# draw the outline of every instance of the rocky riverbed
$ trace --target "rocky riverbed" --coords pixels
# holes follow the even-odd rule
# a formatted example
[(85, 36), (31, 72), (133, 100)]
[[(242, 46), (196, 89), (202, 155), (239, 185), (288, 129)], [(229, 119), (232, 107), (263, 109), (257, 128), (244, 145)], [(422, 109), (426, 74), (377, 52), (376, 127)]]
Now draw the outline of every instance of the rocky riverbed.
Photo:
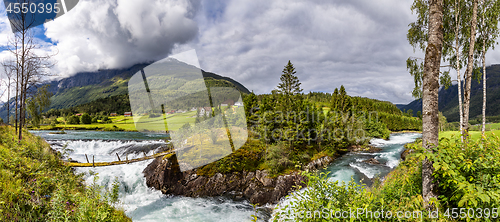
[[(294, 172), (290, 174), (274, 177), (270, 177), (267, 171), (262, 171), (258, 170), (253, 172), (236, 172), (224, 174), (218, 173), (210, 177), (198, 175), (196, 169), (180, 172), (177, 162), (174, 156), (169, 158), (157, 158), (146, 167), (143, 172), (146, 179), (147, 186), (155, 188), (165, 194), (180, 195), (191, 197), (204, 197), (211, 196), (230, 195), (236, 198), (244, 198), (255, 204), (263, 205), (268, 203), (273, 204), (277, 203), (280, 199), (296, 189), (297, 186), (305, 187), (305, 181), (303, 176), (298, 172)], [(333, 161), (333, 158), (326, 156), (311, 162), (303, 169), (312, 170), (323, 168)]]

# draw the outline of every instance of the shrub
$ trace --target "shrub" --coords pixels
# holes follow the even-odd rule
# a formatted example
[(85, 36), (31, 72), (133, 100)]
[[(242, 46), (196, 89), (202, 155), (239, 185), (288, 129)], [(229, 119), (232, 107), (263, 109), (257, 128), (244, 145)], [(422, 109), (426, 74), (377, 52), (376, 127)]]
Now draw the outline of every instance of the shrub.
[(73, 115), (69, 117), (67, 121), (68, 124), (79, 124), (80, 122), (80, 118), (78, 117), (79, 116)]
[(388, 139), (390, 135), (391, 132), (384, 123), (376, 121), (368, 121), (366, 122), (365, 123), (365, 129), (368, 135), (368, 136), (377, 138)]
[[(429, 213), (423, 206), (423, 200), (421, 194), (421, 164), (423, 156), (421, 155), (410, 154), (396, 169), (387, 175), (382, 185), (377, 178), (371, 188), (356, 183), (353, 179), (347, 183), (329, 180), (327, 173), (315, 173), (303, 172), (303, 176), (307, 177), (307, 189), (293, 193), (288, 196), (289, 203), (283, 206), (277, 205), (273, 221), (447, 221), (451, 218), (445, 216), (443, 211), (438, 213), (439, 218), (429, 218)], [(347, 214), (347, 218), (335, 217), (335, 212), (351, 211), (355, 213), (353, 219)], [(412, 212), (411, 218), (398, 218), (397, 212)], [(384, 214), (377, 219), (374, 212), (378, 211), (379, 215), (383, 209)], [(438, 202), (438, 209), (443, 209)], [(415, 211), (416, 213), (417, 218), (413, 218)], [(358, 210), (363, 213), (358, 215)], [(417, 148), (418, 145), (414, 145), (413, 148)]]
[(351, 209), (354, 211), (359, 208), (365, 210), (373, 199), (373, 194), (369, 192), (360, 185), (356, 184), (353, 180), (346, 184), (342, 182), (328, 180), (326, 173), (314, 174), (303, 172), (303, 175), (308, 179), (307, 188), (300, 192), (293, 193), (289, 196), (290, 202), (287, 206), (276, 206), (277, 212), (274, 221), (324, 221), (335, 220), (331, 216), (331, 212), (335, 213), (337, 211), (345, 211)]
[(276, 174), (282, 171), (292, 164), (292, 163), (289, 158), (289, 155), (285, 144), (283, 143), (279, 143), (275, 145), (271, 145), (268, 149), (265, 157), (269, 170), (271, 174)]
[(113, 208), (112, 205), (117, 199), (118, 184), (115, 182), (112, 190), (108, 190), (94, 184), (89, 187), (83, 185), (82, 175), (75, 175), (72, 168), (62, 163), (60, 153), (55, 153), (43, 139), (34, 136), (24, 131), (23, 141), (12, 140), (15, 136), (13, 127), (0, 125), (0, 221), (131, 221), (124, 213)]
[(92, 122), (92, 120), (89, 114), (85, 113), (81, 116), (81, 120), (80, 118), (82, 124), (91, 124)]
[(151, 113), (150, 115), (149, 113), (149, 118), (154, 118), (162, 116), (160, 115), (162, 114)]
[(434, 161), (434, 165), (435, 170), (434, 175), (439, 181), (440, 194), (439, 199), (450, 207), (469, 208), (479, 208), (483, 209), (490, 208), (498, 208), (500, 204), (500, 160), (500, 139), (495, 135), (475, 141), (468, 140), (462, 143), (459, 136), (455, 136), (450, 139), (445, 138), (441, 139), (438, 147), (435, 152), (426, 154), (430, 160)]
[(102, 120), (102, 123), (112, 123), (112, 121), (109, 117), (105, 116)]
[(187, 131), (190, 130), (191, 126), (189, 123), (185, 123), (180, 129), (181, 130)]
[(125, 131), (125, 129), (117, 127), (118, 126), (114, 125), (111, 127), (107, 127), (102, 130), (104, 131)]

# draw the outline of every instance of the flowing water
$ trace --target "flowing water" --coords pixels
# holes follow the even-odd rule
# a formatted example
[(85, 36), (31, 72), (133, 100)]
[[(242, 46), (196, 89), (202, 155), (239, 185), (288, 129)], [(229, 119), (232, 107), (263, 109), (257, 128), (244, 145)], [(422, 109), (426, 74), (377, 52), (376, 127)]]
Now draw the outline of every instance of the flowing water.
[[(326, 170), (329, 174), (329, 179), (334, 181), (336, 180), (348, 182), (352, 177), (356, 182), (362, 180), (367, 184), (371, 184), (371, 179), (378, 177), (382, 178), (385, 176), (399, 164), (401, 154), (404, 150), (404, 145), (414, 141), (422, 135), (419, 133), (401, 133), (399, 134), (392, 134), (388, 140), (378, 139), (371, 139), (370, 144), (375, 147), (381, 148), (380, 151), (372, 153), (367, 152), (349, 153), (335, 160)], [(372, 158), (376, 160), (381, 164), (371, 164), (362, 161)]]
[[(89, 174), (89, 170), (96, 172), (98, 177), (97, 184), (110, 188), (115, 178), (120, 182), (120, 193), (119, 198), (120, 202), (117, 206), (123, 208), (128, 216), (137, 221), (248, 221), (254, 213), (253, 207), (247, 200), (236, 200), (226, 197), (195, 198), (176, 196), (167, 196), (156, 190), (147, 187), (142, 171), (152, 160), (128, 164), (93, 168), (76, 168), (76, 173), (86, 173), (85, 179), (87, 184), (91, 184), (95, 176)], [(144, 147), (150, 148), (164, 145), (164, 134), (152, 134), (133, 132), (68, 131), (64, 134), (50, 134), (52, 131), (30, 131), (48, 141), (54, 149), (62, 151), (66, 150), (68, 157), (79, 162), (86, 162), (85, 153), (89, 158), (94, 157), (96, 162), (111, 161), (117, 160), (116, 153), (122, 158), (127, 154), (129, 159), (144, 156)], [(330, 173), (330, 180), (350, 181), (351, 176), (358, 181), (363, 178), (367, 180), (377, 176), (384, 176), (399, 163), (400, 154), (404, 149), (403, 145), (418, 138), (420, 134), (413, 133), (393, 134), (389, 141), (374, 138), (371, 142), (373, 146), (383, 148), (377, 153), (365, 153), (347, 154), (336, 160), (327, 169)], [(270, 212), (265, 207), (257, 209), (257, 215), (260, 220), (267, 221), (271, 216)], [(381, 164), (369, 164), (361, 161), (372, 158), (377, 159)]]

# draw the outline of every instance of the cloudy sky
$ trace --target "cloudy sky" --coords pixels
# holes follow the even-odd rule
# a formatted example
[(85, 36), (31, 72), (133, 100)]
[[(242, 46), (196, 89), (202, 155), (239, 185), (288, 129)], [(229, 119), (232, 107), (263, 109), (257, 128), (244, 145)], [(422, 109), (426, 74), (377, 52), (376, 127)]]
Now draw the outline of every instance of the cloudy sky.
[[(413, 0), (306, 0), (302, 1), (278, 0), (133, 0), (80, 0), (77, 6), (66, 14), (35, 29), (37, 38), (45, 42), (44, 51), (58, 53), (53, 59), (58, 62), (53, 71), (61, 77), (69, 76), (82, 71), (93, 71), (103, 68), (123, 68), (137, 63), (161, 59), (170, 55), (195, 48), (202, 69), (235, 79), (256, 93), (268, 93), (277, 86), (283, 68), (290, 59), (293, 63), (305, 92), (312, 91), (332, 92), (334, 88), (344, 85), (348, 94), (390, 101), (394, 103), (407, 103), (413, 100), (410, 93), (413, 87), (412, 78), (406, 70), (406, 59), (410, 56), (423, 56), (420, 52), (414, 53), (406, 38), (408, 24), (416, 19), (409, 9)], [(0, 47), (5, 45), (11, 32), (3, 3), (0, 7)], [(500, 50), (488, 53), (488, 64), (500, 63)], [(0, 51), (0, 60), (8, 56), (7, 51)]]

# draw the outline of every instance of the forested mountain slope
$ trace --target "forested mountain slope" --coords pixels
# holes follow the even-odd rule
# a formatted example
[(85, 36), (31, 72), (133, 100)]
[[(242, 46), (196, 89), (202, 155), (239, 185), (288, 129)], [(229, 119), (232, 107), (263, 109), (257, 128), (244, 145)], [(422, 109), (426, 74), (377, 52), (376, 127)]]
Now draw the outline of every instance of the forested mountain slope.
[[(500, 65), (493, 65), (486, 68), (487, 80), (487, 102), (486, 115), (491, 117), (492, 116), (500, 116)], [(458, 96), (458, 88), (456, 84), (446, 89), (442, 88), (439, 92), (439, 109), (446, 117), (449, 122), (459, 121)], [(482, 81), (474, 80), (473, 79), (471, 89), (471, 97), (470, 116), (472, 120), (482, 115), (482, 103), (483, 99), (482, 88)], [(407, 110), (412, 109), (415, 116), (417, 111), (421, 111), (422, 107), (421, 99), (412, 102), (407, 105), (400, 108), (402, 110)]]
[[(149, 64), (140, 64), (124, 69), (102, 70), (95, 72), (83, 72), (67, 78), (47, 83), (49, 86), (49, 90), (53, 95), (51, 98), (51, 105), (48, 109), (57, 109), (74, 107), (79, 105), (86, 104), (101, 99), (101, 103), (104, 101), (110, 101), (110, 98), (118, 98), (123, 99), (123, 95), (128, 95), (128, 82), (131, 77)], [(251, 93), (248, 89), (233, 79), (201, 70), (203, 76), (207, 85), (216, 86), (232, 87), (237, 89), (243, 93)], [(169, 67), (178, 72), (180, 76), (185, 72), (199, 72), (198, 68), (175, 60), (169, 61)], [(0, 108), (0, 117), (6, 119), (7, 113), (6, 104)], [(11, 116), (14, 111), (13, 100), (11, 100)]]

